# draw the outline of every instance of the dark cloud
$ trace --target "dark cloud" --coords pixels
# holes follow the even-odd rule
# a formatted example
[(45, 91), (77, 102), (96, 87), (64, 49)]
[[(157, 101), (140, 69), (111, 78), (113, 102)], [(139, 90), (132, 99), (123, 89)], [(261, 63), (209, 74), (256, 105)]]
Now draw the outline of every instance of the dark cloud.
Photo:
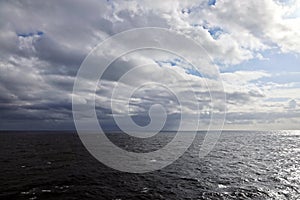
[[(41, 37), (34, 41), (33, 46), (36, 53), (35, 56), (42, 60), (46, 61), (54, 65), (52, 70), (55, 72), (54, 69), (58, 72), (62, 73), (66, 75), (72, 75), (74, 76), (80, 65), (87, 53), (83, 52), (79, 49), (75, 49), (67, 47), (62, 44), (59, 44), (49, 38), (45, 37)], [(65, 67), (64, 72), (61, 68), (61, 65)], [(55, 65), (59, 67), (55, 69)]]
[(254, 101), (256, 97), (260, 98), (265, 96), (264, 95), (256, 91), (251, 90), (248, 92), (237, 92), (227, 93), (226, 95), (226, 99), (228, 103), (233, 104), (242, 104), (251, 103), (251, 101)]

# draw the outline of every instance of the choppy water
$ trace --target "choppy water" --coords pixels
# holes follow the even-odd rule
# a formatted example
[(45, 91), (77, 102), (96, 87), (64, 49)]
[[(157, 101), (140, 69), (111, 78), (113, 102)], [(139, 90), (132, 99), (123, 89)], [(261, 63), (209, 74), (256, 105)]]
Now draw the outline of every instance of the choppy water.
[[(205, 159), (198, 159), (199, 147), (203, 137), (203, 133), (199, 133), (191, 148), (178, 160), (171, 165), (159, 171), (143, 174), (133, 174), (118, 172), (103, 165), (96, 160), (85, 150), (75, 133), (0, 133), (0, 199), (118, 199), (300, 199), (300, 131), (247, 132), (223, 132), (223, 133), (215, 148)], [(150, 143), (138, 142), (120, 134), (113, 134), (108, 136), (122, 147), (140, 151), (146, 151), (157, 148), (169, 141), (173, 137), (172, 133), (162, 133)]]

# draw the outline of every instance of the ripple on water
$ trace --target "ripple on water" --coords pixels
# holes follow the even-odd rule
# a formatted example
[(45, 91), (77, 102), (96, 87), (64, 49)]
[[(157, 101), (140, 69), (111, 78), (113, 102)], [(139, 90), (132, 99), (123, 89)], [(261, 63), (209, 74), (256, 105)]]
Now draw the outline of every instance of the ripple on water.
[[(186, 154), (169, 166), (159, 171), (142, 174), (133, 174), (118, 172), (103, 165), (93, 158), (85, 149), (76, 135), (68, 134), (20, 134), (0, 135), (0, 159), (2, 172), (1, 177), (6, 181), (0, 181), (0, 199), (53, 199), (57, 196), (62, 198), (81, 199), (195, 199), (300, 199), (300, 132), (285, 132), (224, 132), (213, 150), (207, 157), (199, 159), (198, 153), (204, 137), (202, 133), (198, 134), (196, 140)], [(165, 133), (149, 143), (136, 143), (137, 149), (144, 147), (148, 149), (156, 149), (174, 137)], [(131, 144), (134, 150), (135, 143), (116, 134), (111, 136), (117, 144), (121, 147)], [(164, 158), (157, 158), (158, 162)], [(149, 162), (156, 162), (156, 160), (149, 160)]]

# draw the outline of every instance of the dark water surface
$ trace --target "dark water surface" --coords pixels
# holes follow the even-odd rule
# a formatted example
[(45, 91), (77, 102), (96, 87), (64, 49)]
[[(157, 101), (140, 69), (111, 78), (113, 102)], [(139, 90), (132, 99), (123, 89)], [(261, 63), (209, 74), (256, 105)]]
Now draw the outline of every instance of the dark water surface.
[[(23, 133), (6, 132), (0, 133), (0, 199), (79, 199), (223, 199), (300, 199), (300, 131), (247, 132), (233, 132), (225, 131), (222, 135), (214, 150), (206, 157), (202, 159), (198, 159), (199, 147), (203, 138), (203, 133), (199, 133), (193, 144), (183, 156), (171, 165), (159, 171), (143, 174), (131, 174), (117, 171), (109, 168), (95, 160), (82, 145), (76, 133), (35, 133), (31, 132)], [(162, 133), (148, 144), (144, 140), (139, 143), (121, 134), (110, 134), (109, 137), (120, 146), (126, 148), (130, 145), (133, 150), (154, 149), (159, 147), (172, 139), (173, 133)]]

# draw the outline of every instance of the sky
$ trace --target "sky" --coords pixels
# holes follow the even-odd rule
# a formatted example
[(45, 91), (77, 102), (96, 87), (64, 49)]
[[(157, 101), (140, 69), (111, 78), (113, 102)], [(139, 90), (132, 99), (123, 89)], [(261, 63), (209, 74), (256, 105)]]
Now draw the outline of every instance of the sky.
[[(121, 118), (129, 113), (135, 122), (143, 126), (149, 124), (149, 110), (152, 104), (162, 104), (168, 117), (164, 128), (171, 130), (176, 129), (182, 112), (190, 117), (191, 124), (198, 120), (195, 105), (199, 106), (200, 120), (200, 130), (208, 127), (211, 113), (227, 112), (223, 129), (286, 129), (300, 129), (300, 0), (263, 0), (259, 1), (249, 0), (209, 0), (191, 1), (183, 0), (143, 1), (92, 0), (82, 1), (56, 0), (44, 2), (34, 0), (0, 1), (0, 130), (25, 130), (38, 129), (61, 130), (74, 130), (74, 124), (72, 110), (73, 85), (78, 71), (83, 61), (93, 48), (106, 39), (119, 33), (135, 28), (154, 27), (165, 28), (191, 39), (204, 48), (215, 67), (219, 70), (226, 97), (226, 109), (220, 108), (216, 105), (212, 106), (205, 84), (214, 87), (214, 82), (202, 76), (183, 59), (173, 54), (151, 50), (142, 50), (120, 57), (111, 64), (99, 83), (95, 98), (98, 121), (105, 129), (112, 130), (116, 129), (115, 116)], [(176, 96), (161, 85), (170, 84), (178, 93), (185, 94), (187, 105), (179, 109)], [(128, 106), (125, 97), (137, 85), (141, 86), (133, 95)], [(189, 84), (193, 85), (197, 94), (196, 103), (188, 94), (190, 90)], [(119, 96), (112, 100), (112, 91), (118, 82), (120, 89)], [(87, 104), (87, 98), (94, 93), (87, 89), (80, 101)], [(135, 72), (121, 80), (123, 74), (131, 70)], [(157, 85), (143, 86), (143, 82), (157, 82)], [(136, 70), (134, 66), (149, 64)], [(114, 49), (109, 49), (108, 56), (112, 56)], [(197, 66), (204, 70), (209, 70), (202, 66)], [(87, 80), (86, 85), (92, 84)], [(115, 106), (111, 108), (111, 101)], [(188, 84), (184, 80), (188, 80)]]

